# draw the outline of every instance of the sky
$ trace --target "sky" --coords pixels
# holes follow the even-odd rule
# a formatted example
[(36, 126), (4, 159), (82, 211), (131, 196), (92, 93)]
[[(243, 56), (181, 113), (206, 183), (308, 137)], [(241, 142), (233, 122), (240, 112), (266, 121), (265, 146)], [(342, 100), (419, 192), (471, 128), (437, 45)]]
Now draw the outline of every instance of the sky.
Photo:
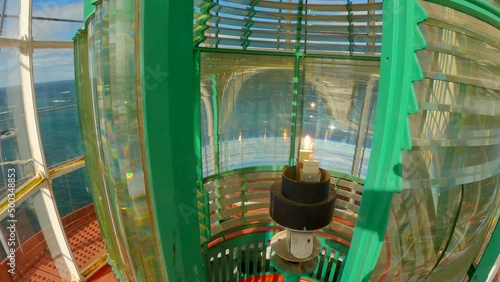
[[(42, 82), (74, 79), (73, 60), (73, 53), (72, 49), (40, 49), (34, 51), (34, 73), (35, 83)], [(33, 0), (33, 16), (79, 20), (83, 20), (83, 0)], [(76, 32), (82, 25), (81, 23), (74, 23), (47, 21), (33, 20), (32, 24), (33, 36), (34, 40), (61, 41), (70, 41)], [(11, 49), (3, 48), (0, 51), (0, 87), (19, 85), (20, 75), (20, 67), (17, 49), (9, 48)], [(19, 27), (17, 19), (6, 19), (4, 23), (4, 31), (3, 36), (13, 38), (18, 38)], [(7, 0), (7, 9), (6, 14), (11, 15), (19, 15), (19, 0)]]

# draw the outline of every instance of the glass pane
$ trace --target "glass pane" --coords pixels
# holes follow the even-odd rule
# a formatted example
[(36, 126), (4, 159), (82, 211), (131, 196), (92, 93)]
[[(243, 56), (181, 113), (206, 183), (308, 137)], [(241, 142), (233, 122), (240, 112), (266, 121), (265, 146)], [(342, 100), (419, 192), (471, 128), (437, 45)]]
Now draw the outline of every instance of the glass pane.
[(37, 103), (39, 122), (45, 156), (48, 166), (52, 166), (83, 155), (76, 103), (73, 50), (71, 49), (47, 49), (43, 50), (35, 50), (34, 55), (34, 66), (35, 94)]
[(321, 167), (358, 176), (366, 176), (366, 166), (362, 167), (361, 162), (368, 162), (375, 117), (375, 108), (378, 90), (379, 66), (378, 62), (307, 58), (302, 61), (302, 67), (305, 71), (305, 77), (301, 89), (304, 100), (302, 131), (302, 137), (310, 136), (314, 145), (314, 153), (315, 159), (319, 160)]
[[(88, 44), (86, 33), (80, 33), (75, 46), (78, 51), (77, 55), (80, 59), (76, 61), (77, 65), (76, 67), (79, 72), (78, 80), (79, 84), (78, 93), (77, 93), (82, 132), (86, 133), (82, 136), (85, 138), (83, 143), (86, 157), (86, 168), (89, 175), (90, 187), (94, 205), (100, 225), (102, 231), (105, 238), (114, 238), (118, 237), (117, 232), (118, 227), (114, 220), (117, 218), (115, 210), (109, 211), (110, 204), (107, 183), (108, 177), (102, 177), (101, 169), (102, 157), (100, 149), (97, 144), (97, 134), (94, 120), (95, 112), (92, 95), (88, 95), (90, 88), (90, 77), (87, 76), (91, 70), (87, 64), (92, 61), (87, 59), (95, 54), (94, 44)], [(115, 276), (119, 278), (127, 275), (123, 273), (128, 270), (128, 266), (124, 265), (124, 259), (122, 259), (121, 252), (125, 249), (124, 240), (106, 240), (106, 248), (108, 252), (108, 263), (113, 267)], [(88, 28), (88, 39), (91, 43), (95, 38), (95, 18), (91, 18)]]
[(292, 115), (294, 59), (289, 57), (256, 56), (212, 53), (202, 53), (201, 64), (201, 103), (203, 171), (205, 176), (220, 172), (244, 167), (288, 164)]
[(74, 22), (62, 22), (46, 20), (38, 20), (32, 19), (33, 32), (33, 36), (34, 40), (59, 41), (71, 41), (75, 33), (78, 29), (82, 27), (82, 23), (80, 21)]
[[(202, 53), (201, 62), (201, 103), (203, 172), (205, 176), (232, 169), (253, 166), (286, 165), (290, 154), (290, 136), (293, 129), (294, 73), (294, 58), (282, 57)], [(361, 165), (368, 161), (374, 122), (379, 66), (379, 62), (360, 62), (347, 60), (317, 59), (306, 58), (301, 61), (298, 73), (296, 133), (303, 136), (309, 135), (315, 145), (315, 156), (324, 168), (362, 176), (366, 175), (366, 165)]]
[[(0, 222), (0, 232), (4, 238), (13, 238), (11, 242), (15, 242), (15, 246), (8, 245), (8, 256), (15, 257), (15, 279), (21, 281), (32, 281), (31, 279), (38, 281), (71, 281), (72, 278), (67, 266), (68, 262), (59, 248), (49, 216), (46, 210), (45, 201), (51, 195), (42, 195), (49, 192), (45, 189), (37, 191), (25, 201), (16, 207), (13, 218), (9, 215)], [(6, 272), (0, 272), (0, 281), (11, 281), (10, 273)], [(1, 268), (12, 269), (7, 263), (11, 261), (9, 257), (1, 262)], [(11, 253), (11, 248), (16, 250)], [(3, 240), (2, 244), (8, 243)], [(17, 222), (9, 221), (13, 219)]]
[[(369, 163), (372, 144), (373, 136), (373, 131), (368, 131), (370, 132), (366, 133), (365, 143), (360, 158), (361, 156), (361, 167), (359, 172), (359, 176), (363, 178), (365, 178), (368, 170), (368, 165)], [(370, 115), (375, 112), (375, 108), (376, 104), (373, 104), (373, 105), (370, 110)]]
[(52, 183), (52, 188), (63, 226), (76, 262), (80, 270), (83, 271), (98, 259), (105, 255), (105, 247), (98, 224), (94, 208), (88, 187), (89, 184), (87, 176), (86, 169), (83, 168), (78, 170), (54, 179)]
[(428, 189), (406, 189), (400, 194), (394, 194), (385, 240), (377, 266), (370, 279), (374, 281), (384, 278), (388, 281), (420, 281), (424, 280), (439, 260), (440, 253), (445, 249), (453, 225), (447, 223), (456, 221), (460, 201), (456, 196), (461, 187), (442, 187), (434, 190)]
[(435, 281), (446, 279), (450, 276), (450, 272), (459, 277), (465, 276), (467, 269), (472, 261), (478, 253), (481, 247), (493, 215), (492, 213), (500, 202), (499, 200), (500, 174), (496, 176), (479, 181), (466, 184), (461, 187), (461, 199), (462, 205), (457, 220), (455, 230), (452, 234), (447, 249), (438, 266), (431, 276)]
[(83, 18), (83, 0), (77, 1), (66, 1), (62, 2), (44, 1), (35, 1), (33, 4), (32, 27), (33, 38), (36, 40), (59, 41), (70, 41), (78, 29), (83, 26), (82, 20)]
[(88, 187), (88, 179), (85, 167), (57, 178), (53, 180), (52, 187), (56, 201), (60, 216), (63, 217), (92, 203), (92, 201)]
[[(3, 10), (4, 12), (4, 17), (0, 19), (0, 36), (12, 38), (19, 38), (19, 16), (20, 4), (19, 0), (2, 0), (0, 3), (0, 18)], [(5, 5), (5, 11), (3, 9)]]
[(7, 182), (9, 177), (7, 173), (10, 169), (15, 169), (16, 188), (18, 188), (24, 183), (35, 175), (33, 163), (27, 135), (26, 123), (24, 115), (20, 74), (21, 69), (18, 50), (10, 48), (3, 48), (0, 53), (0, 84), (0, 189), (0, 199), (4, 199), (7, 193)]

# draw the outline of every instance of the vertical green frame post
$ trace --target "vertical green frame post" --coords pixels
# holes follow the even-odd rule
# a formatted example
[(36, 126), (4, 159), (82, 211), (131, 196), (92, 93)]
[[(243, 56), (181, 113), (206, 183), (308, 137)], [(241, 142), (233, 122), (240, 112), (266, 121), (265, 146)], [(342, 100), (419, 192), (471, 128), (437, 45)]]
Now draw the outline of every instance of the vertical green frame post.
[(500, 19), (499, 21), (500, 13), (500, 6), (495, 6), (491, 3), (487, 2), (483, 0), (425, 0), (425, 1), (434, 3), (457, 10), (479, 19), (496, 27), (500, 29)]
[(166, 0), (148, 1), (142, 0), (140, 14), (140, 56), (141, 90), (143, 111), (145, 155), (150, 193), (156, 230), (160, 246), (160, 252), (165, 266), (169, 281), (205, 281), (200, 250), (200, 237), (198, 211), (196, 203), (196, 191), (199, 177), (197, 169), (198, 162), (196, 158), (197, 144), (195, 134), (197, 120), (196, 105), (199, 101), (199, 95), (195, 92), (195, 77), (193, 55), (193, 1), (173, 1)]
[(95, 12), (95, 7), (93, 4), (94, 0), (84, 0), (84, 11), (83, 18), (84, 24), (88, 18)]
[(486, 281), (496, 261), (500, 255), (500, 223), (497, 222), (494, 231), (492, 235), (485, 251), (477, 267), (472, 274), (469, 281), (475, 282)]
[(385, 0), (383, 4), (383, 18), (382, 47), (380, 69), (380, 79), (372, 150), (361, 203), (353, 237), (341, 280), (351, 282), (368, 281), (377, 262), (383, 245), (393, 194), (401, 192), (402, 188), (402, 150), (411, 149), (411, 134), (409, 126), (408, 114), (418, 112), (418, 104), (414, 92), (413, 81), (424, 79), (415, 51), (426, 47), (426, 42), (418, 27), (418, 23), (428, 18), (426, 12), (416, 0)]

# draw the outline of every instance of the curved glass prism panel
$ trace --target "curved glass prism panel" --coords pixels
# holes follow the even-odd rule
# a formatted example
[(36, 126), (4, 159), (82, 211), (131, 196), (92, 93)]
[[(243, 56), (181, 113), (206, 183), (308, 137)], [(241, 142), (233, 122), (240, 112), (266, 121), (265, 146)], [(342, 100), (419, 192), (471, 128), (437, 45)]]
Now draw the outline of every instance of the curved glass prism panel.
[[(417, 115), (410, 115), (413, 149), (403, 153), (403, 194), (394, 196), (384, 245), (379, 262), (372, 279), (411, 279), (435, 281), (460, 280), (466, 275), (470, 265), (474, 262), (485, 239), (492, 232), (491, 225), (500, 208), (500, 112), (498, 106), (500, 95), (500, 68), (498, 40), (500, 31), (478, 19), (452, 9), (423, 2), (430, 18), (419, 26), (429, 45), (417, 54), (424, 74), (424, 80), (415, 83), (415, 91), (420, 110)], [(411, 268), (411, 272), (403, 271)]]
[[(87, 31), (81, 30), (75, 38), (75, 68), (78, 74), (76, 82), (77, 92), (77, 99), (79, 105), (85, 104), (90, 106), (83, 109), (79, 109), (80, 128), (82, 132), (86, 132), (86, 134), (82, 134), (82, 144), (87, 157), (85, 160), (88, 177), (88, 186), (94, 207), (96, 219), (98, 220), (100, 229), (104, 238), (112, 238), (116, 235), (115, 230), (114, 215), (109, 212), (99, 212), (105, 210), (109, 210), (108, 205), (108, 193), (105, 180), (101, 173), (101, 161), (99, 151), (96, 145), (97, 139), (94, 124), (94, 117), (93, 98), (90, 94), (90, 83), (88, 61), (90, 50), (88, 43)], [(104, 251), (108, 258), (108, 262), (113, 268), (116, 277), (122, 277), (124, 271), (123, 260), (114, 258), (120, 258), (120, 252), (123, 247), (121, 241), (115, 240), (106, 240)], [(94, 19), (91, 19), (88, 29), (88, 33), (92, 33)]]
[[(111, 235), (117, 243), (110, 261), (119, 279), (162, 281), (165, 274), (161, 268), (162, 262), (158, 255), (158, 247), (150, 212), (148, 196), (146, 189), (138, 116), (139, 107), (138, 102), (136, 63), (138, 59), (136, 55), (135, 16), (135, 2), (117, 4), (113, 1), (102, 1), (96, 8), (95, 18), (90, 21), (88, 37), (90, 64), (89, 64), (92, 106), (92, 122), (95, 126), (96, 140), (88, 140), (92, 143), (85, 146), (97, 146), (99, 164), (90, 168), (100, 172), (91, 172), (91, 175), (98, 175), (105, 171), (102, 184), (105, 192), (106, 208), (102, 209), (101, 205), (97, 206), (101, 225), (106, 235)], [(109, 217), (101, 214), (110, 213)]]

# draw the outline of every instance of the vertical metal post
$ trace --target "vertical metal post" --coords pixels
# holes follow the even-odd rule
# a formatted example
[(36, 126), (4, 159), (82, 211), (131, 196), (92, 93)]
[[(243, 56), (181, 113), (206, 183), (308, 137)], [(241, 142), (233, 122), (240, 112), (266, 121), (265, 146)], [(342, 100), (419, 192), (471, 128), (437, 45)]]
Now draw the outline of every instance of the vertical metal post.
[(352, 169), (351, 174), (355, 176), (360, 176), (360, 172), (361, 168), (360, 165), (362, 157), (362, 150), (364, 150), (364, 145), (366, 137), (366, 133), (368, 132), (369, 128), (369, 124), (368, 124), (370, 116), (371, 100), (373, 93), (374, 84), (376, 83), (377, 79), (372, 75), (369, 81), (368, 81), (361, 114), (357, 140), (355, 149), (355, 153), (353, 161), (353, 165)]
[(32, 39), (32, 24), (31, 20), (32, 10), (32, 0), (21, 0), (20, 3), (19, 30), (20, 34), (20, 38), (24, 40), (24, 46), (20, 50), (21, 76), (22, 98), (29, 144), (36, 171), (40, 175), (45, 178), (48, 176), (48, 171), (46, 167), (40, 132), (38, 125), (38, 119), (36, 105), (36, 100), (34, 94), (34, 83), (32, 74), (33, 68), (33, 49), (31, 45)]
[[(34, 89), (33, 66), (32, 27), (32, 0), (20, 0), (19, 29), (21, 39), (25, 40), (25, 44), (20, 50), (21, 76), (22, 98), (29, 145), (37, 174), (43, 178), (48, 178), (48, 170), (44, 155), (42, 142), (40, 133)], [(64, 258), (64, 263), (70, 273), (72, 279), (82, 279), (77, 268), (65, 234), (62, 225), (54, 200), (54, 196), (50, 188), (46, 184), (42, 184), (41, 190), (44, 207), (49, 217), (50, 223), (55, 239), (55, 243)]]
[(96, 0), (84, 0), (84, 10), (83, 21), (85, 26), (85, 22), (90, 15), (95, 12), (95, 7), (92, 3)]
[(300, 281), (300, 277), (299, 275), (291, 274), (285, 274), (284, 277), (284, 282), (298, 282)]
[(293, 91), (292, 112), (292, 119), (290, 139), (289, 166), (293, 166), (295, 163), (295, 147), (297, 136), (297, 116), (300, 109), (298, 105), (300, 99), (303, 99), (303, 96), (299, 98), (299, 85), (300, 65), (301, 39), (302, 27), (303, 5), (303, 0), (299, 0), (298, 7), (297, 23), (296, 36), (295, 56), (294, 71), (294, 87)]
[[(63, 279), (71, 278), (71, 281), (81, 280), (82, 278), (74, 262), (74, 259), (71, 251), (67, 243), (67, 239), (58, 213), (57, 208), (54, 204), (53, 194), (47, 182), (40, 185), (40, 195), (43, 205), (35, 205), (35, 208), (39, 223), (43, 226), (49, 226), (49, 228), (44, 228), (43, 231), (45, 239), (51, 238), (46, 242), (55, 265), (58, 269), (58, 271)], [(64, 274), (68, 274), (72, 277), (68, 277)], [(46, 212), (47, 217), (43, 216)], [(65, 272), (69, 270), (69, 274)]]
[(199, 133), (199, 126), (196, 126), (200, 100), (199, 93), (195, 93), (195, 75), (193, 57), (193, 1), (169, 1), (165, 0), (151, 1), (142, 0), (141, 4), (140, 39), (141, 97), (143, 108), (144, 136), (150, 193), (153, 207), (154, 219), (160, 246), (160, 253), (167, 271), (168, 281), (204, 281), (205, 277), (200, 250), (201, 246), (196, 190), (199, 186), (198, 163), (196, 156)]
[(0, 13), (0, 37), (3, 33), (3, 27), (5, 15), (6, 6), (7, 0), (3, 0), (2, 9)]
[(397, 170), (401, 167), (402, 150), (409, 150), (411, 146), (411, 135), (408, 119), (408, 114), (418, 112), (418, 106), (410, 102), (415, 100), (414, 94), (413, 81), (423, 79), (423, 74), (416, 56), (415, 51), (425, 48), (426, 43), (418, 27), (419, 23), (427, 18), (427, 14), (416, 0), (399, 1), (388, 0), (383, 2), (383, 32), (379, 94), (377, 102), (377, 117), (374, 132), (373, 142), (368, 171), (363, 192), (363, 199), (360, 206), (355, 229), (341, 279), (341, 282), (368, 281), (377, 262), (383, 245), (392, 199), (394, 192), (400, 192), (402, 188), (402, 178)]
[(212, 93), (213, 127), (214, 151), (215, 149), (215, 173), (220, 173), (220, 162), (221, 164), (220, 158), (219, 135), (220, 134), (219, 129), (219, 109), (218, 105), (219, 97), (217, 81), (215, 75), (212, 75), (210, 79), (212, 84)]

